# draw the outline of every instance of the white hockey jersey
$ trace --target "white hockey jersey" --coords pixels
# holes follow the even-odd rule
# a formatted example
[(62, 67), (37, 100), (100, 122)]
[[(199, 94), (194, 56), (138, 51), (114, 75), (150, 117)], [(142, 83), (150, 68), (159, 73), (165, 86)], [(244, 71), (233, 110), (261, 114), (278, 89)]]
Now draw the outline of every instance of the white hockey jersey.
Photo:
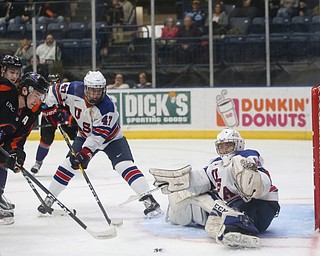
[(79, 127), (78, 137), (79, 135), (87, 139), (82, 146), (88, 148), (93, 152), (97, 150), (102, 150), (112, 141), (123, 137), (118, 120), (119, 120), (119, 115), (117, 111), (116, 106), (107, 94), (103, 100), (95, 105), (88, 104), (84, 99), (84, 83), (79, 81), (75, 81), (73, 82), (68, 82), (54, 85), (50, 87), (46, 100), (46, 104), (50, 107), (56, 105), (68, 106), (71, 114), (75, 119)]
[[(219, 156), (218, 158), (211, 160), (208, 166), (200, 170), (195, 171), (195, 173), (191, 172), (191, 185), (188, 190), (193, 193), (198, 194), (206, 192), (212, 190), (216, 191), (223, 200), (229, 203), (231, 203), (241, 197), (237, 192), (235, 185), (236, 180), (232, 174), (232, 165), (230, 164), (226, 166), (223, 165), (222, 159)], [(243, 151), (238, 152), (237, 154), (250, 160), (258, 165), (258, 170), (261, 176), (264, 190), (262, 196), (256, 199), (272, 201), (278, 201), (278, 190), (272, 183), (269, 173), (263, 166), (263, 159), (258, 151), (248, 149)], [(199, 184), (202, 183), (202, 186)]]

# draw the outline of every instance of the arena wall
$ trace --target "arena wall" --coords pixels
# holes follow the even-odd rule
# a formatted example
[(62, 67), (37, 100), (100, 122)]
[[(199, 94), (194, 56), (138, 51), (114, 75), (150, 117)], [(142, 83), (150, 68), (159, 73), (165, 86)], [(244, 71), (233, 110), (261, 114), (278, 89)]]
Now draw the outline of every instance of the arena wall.
[[(247, 139), (311, 139), (311, 98), (310, 87), (244, 88), (195, 88), (141, 89), (109, 90), (108, 93), (116, 103), (120, 116), (121, 125), (126, 137), (130, 139), (208, 139), (215, 138), (218, 132), (226, 126), (234, 128), (241, 132), (242, 136)], [(29, 139), (39, 139), (39, 132), (34, 130)], [(61, 138), (58, 133), (56, 138)]]

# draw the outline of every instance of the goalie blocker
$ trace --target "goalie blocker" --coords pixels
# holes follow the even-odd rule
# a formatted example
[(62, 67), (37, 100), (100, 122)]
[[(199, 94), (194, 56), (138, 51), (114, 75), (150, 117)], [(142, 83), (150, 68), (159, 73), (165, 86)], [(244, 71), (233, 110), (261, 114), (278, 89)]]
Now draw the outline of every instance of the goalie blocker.
[(169, 204), (166, 220), (178, 225), (203, 225), (209, 236), (214, 238), (217, 242), (228, 246), (249, 247), (260, 247), (260, 241), (257, 234), (265, 231), (281, 208), (278, 203), (278, 189), (272, 184), (269, 172), (263, 168), (263, 159), (257, 150), (244, 149), (244, 140), (237, 131), (228, 128), (223, 130), (218, 134), (216, 142), (216, 150), (219, 156), (209, 162), (209, 165), (202, 169), (193, 170), (188, 166), (175, 170), (151, 169), (150, 173), (154, 176), (156, 186), (166, 184), (166, 188), (162, 188), (163, 194), (168, 194)]

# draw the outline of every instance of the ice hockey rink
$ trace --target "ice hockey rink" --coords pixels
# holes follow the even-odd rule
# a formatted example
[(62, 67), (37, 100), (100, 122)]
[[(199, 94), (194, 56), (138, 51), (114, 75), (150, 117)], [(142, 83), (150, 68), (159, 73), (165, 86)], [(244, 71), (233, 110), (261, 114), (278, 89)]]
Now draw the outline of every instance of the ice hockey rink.
[[(163, 217), (150, 220), (144, 218), (142, 203), (136, 201), (126, 205), (118, 206), (134, 193), (113, 169), (107, 157), (100, 153), (90, 162), (87, 173), (110, 218), (123, 218), (123, 225), (117, 229), (117, 237), (106, 240), (95, 240), (69, 216), (39, 217), (36, 208), (40, 203), (21, 173), (15, 174), (10, 172), (5, 195), (16, 204), (15, 223), (8, 226), (0, 225), (0, 256), (47, 256), (66, 255), (83, 256), (128, 255), (136, 256), (165, 255), (176, 256), (185, 255), (192, 256), (243, 255), (320, 256), (320, 233), (314, 231), (313, 198), (312, 144), (310, 140), (301, 141), (273, 140), (246, 140), (246, 148), (257, 149), (265, 159), (265, 167), (270, 171), (273, 182), (279, 189), (281, 209), (279, 217), (275, 219), (266, 233), (260, 236), (262, 247), (258, 249), (241, 249), (227, 248), (217, 244), (207, 236), (203, 229), (176, 226), (165, 222)], [(213, 140), (129, 140), (137, 165), (144, 173), (152, 189), (152, 178), (148, 171), (149, 167), (176, 168), (189, 164), (195, 169), (205, 166), (211, 158), (216, 157)], [(76, 209), (78, 217), (91, 229), (99, 231), (107, 228), (106, 222), (93, 196), (80, 172), (58, 198), (68, 207)], [(55, 141), (46, 159), (40, 172), (36, 177), (47, 187), (55, 170), (67, 152), (67, 147), (64, 141)], [(28, 171), (34, 162), (38, 142), (29, 140), (26, 144), (27, 157), (25, 167)], [(167, 210), (167, 197), (157, 191), (154, 195), (161, 205), (163, 210)], [(53, 208), (60, 208), (56, 204)]]

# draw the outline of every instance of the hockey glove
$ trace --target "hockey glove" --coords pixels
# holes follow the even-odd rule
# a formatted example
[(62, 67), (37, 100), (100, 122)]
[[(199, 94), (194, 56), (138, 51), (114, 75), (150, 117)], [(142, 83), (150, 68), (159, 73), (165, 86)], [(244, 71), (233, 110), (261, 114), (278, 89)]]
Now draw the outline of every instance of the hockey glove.
[(44, 116), (48, 123), (52, 124), (53, 126), (57, 126), (58, 124), (63, 122), (64, 121), (63, 114), (57, 107), (51, 107), (53, 108), (43, 109), (42, 111)]
[(14, 172), (16, 173), (19, 172), (21, 167), (23, 166), (26, 156), (25, 152), (21, 149), (17, 148), (8, 153), (11, 155), (7, 159), (6, 157), (5, 166), (10, 169)]
[(76, 156), (71, 155), (70, 158), (71, 167), (75, 170), (79, 169), (79, 165), (81, 165), (83, 169), (86, 169), (89, 162), (93, 155), (90, 149), (83, 147), (76, 155)]

